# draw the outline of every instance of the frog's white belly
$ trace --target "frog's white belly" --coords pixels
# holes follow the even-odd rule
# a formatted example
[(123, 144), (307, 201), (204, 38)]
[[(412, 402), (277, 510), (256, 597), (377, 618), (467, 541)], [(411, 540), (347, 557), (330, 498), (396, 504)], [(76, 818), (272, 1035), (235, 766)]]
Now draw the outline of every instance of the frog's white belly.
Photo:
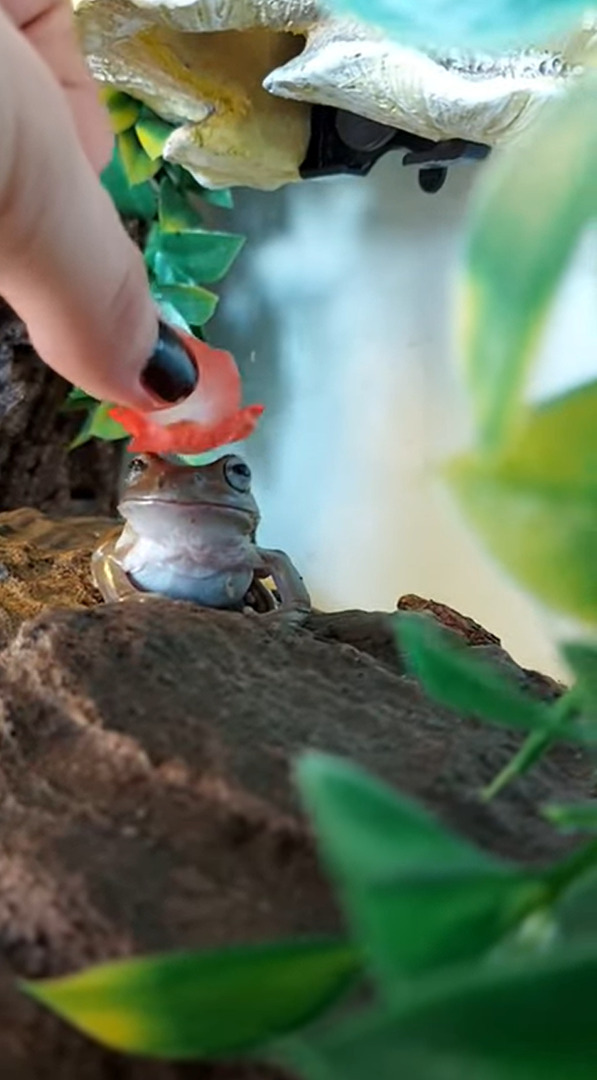
[(127, 552), (122, 562), (123, 568), (134, 585), (144, 591), (155, 592), (173, 599), (192, 601), (202, 606), (225, 609), (240, 608), (253, 578), (253, 561), (251, 549), (244, 543), (237, 541), (224, 541), (220, 547), (209, 549), (209, 558), (199, 557), (198, 547), (190, 546), (183, 550), (172, 551), (167, 546), (140, 538)]

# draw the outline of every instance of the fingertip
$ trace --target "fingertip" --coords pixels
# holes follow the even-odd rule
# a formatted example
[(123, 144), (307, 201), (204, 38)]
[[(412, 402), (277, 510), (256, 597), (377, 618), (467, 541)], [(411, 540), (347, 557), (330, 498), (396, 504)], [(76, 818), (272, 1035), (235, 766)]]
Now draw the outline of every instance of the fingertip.
[(196, 387), (199, 377), (199, 371), (190, 354), (181, 335), (160, 318), (158, 325), (158, 333), (155, 345), (141, 372), (140, 380), (143, 388), (156, 399), (160, 405), (166, 403), (170, 405), (183, 401), (192, 394)]

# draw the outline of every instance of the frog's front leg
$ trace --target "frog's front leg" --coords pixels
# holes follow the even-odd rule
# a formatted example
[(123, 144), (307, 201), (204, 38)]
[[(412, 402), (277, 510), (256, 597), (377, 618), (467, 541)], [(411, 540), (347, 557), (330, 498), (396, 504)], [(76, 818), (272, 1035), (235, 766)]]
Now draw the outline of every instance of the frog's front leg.
[(92, 577), (105, 602), (143, 601), (149, 598), (154, 598), (158, 594), (139, 591), (130, 580), (123, 568), (115, 550), (119, 534), (113, 535), (100, 544), (93, 554), (91, 562)]
[(272, 576), (281, 600), (279, 611), (309, 614), (312, 608), (310, 596), (303, 579), (290, 559), (283, 551), (259, 548), (258, 553), (261, 561), (256, 571), (256, 575), (259, 579)]

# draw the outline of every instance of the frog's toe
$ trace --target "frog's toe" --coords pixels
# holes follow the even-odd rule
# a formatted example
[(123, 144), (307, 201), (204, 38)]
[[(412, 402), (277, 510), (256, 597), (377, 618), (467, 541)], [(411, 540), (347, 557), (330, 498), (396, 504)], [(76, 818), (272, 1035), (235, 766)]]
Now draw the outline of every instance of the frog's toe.
[(263, 626), (284, 629), (294, 629), (302, 627), (308, 618), (309, 612), (305, 610), (296, 608), (281, 608), (263, 613), (258, 612), (251, 608), (246, 608), (245, 613), (260, 622)]
[(163, 601), (169, 598), (163, 594), (155, 592), (143, 591), (138, 591), (132, 591), (118, 597), (118, 601), (121, 603), (144, 603), (159, 600)]

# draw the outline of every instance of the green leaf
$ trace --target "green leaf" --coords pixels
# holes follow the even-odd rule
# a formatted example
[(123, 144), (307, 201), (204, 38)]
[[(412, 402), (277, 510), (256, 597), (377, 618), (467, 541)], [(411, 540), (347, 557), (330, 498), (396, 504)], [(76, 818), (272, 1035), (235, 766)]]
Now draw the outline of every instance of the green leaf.
[(146, 260), (156, 281), (156, 285), (161, 288), (162, 285), (186, 284), (194, 284), (192, 278), (181, 270), (171, 262), (170, 258), (161, 251), (156, 250), (149, 255), (146, 248)]
[(93, 398), (84, 391), (78, 388), (73, 387), (61, 407), (60, 411), (64, 413), (81, 411), (95, 407), (99, 404), (97, 400)]
[(72, 402), (79, 401), (94, 401), (87, 392), (77, 387), (73, 386), (69, 392), (67, 400)]
[(140, 113), (141, 106), (139, 102), (127, 94), (110, 88), (105, 88), (100, 95), (108, 109), (112, 131), (117, 135), (122, 133), (133, 127)]
[(335, 873), (364, 881), (378, 882), (394, 874), (450, 870), (490, 870), (495, 864), (494, 860), (463, 840), (451, 834), (418, 806), (350, 763), (321, 753), (309, 752), (302, 755), (297, 768), (297, 780), (302, 799), (315, 825), (318, 841), (325, 860)]
[[(547, 906), (550, 900), (549, 887), (540, 877), (501, 867), (497, 862), (492, 871), (470, 870), (421, 871), (411, 874), (399, 873), (383, 882), (365, 884), (345, 877), (339, 888), (356, 940), (370, 958), (374, 971), (386, 993), (396, 988), (400, 980), (451, 965), (462, 964), (486, 954), (534, 912)], [(405, 992), (409, 992), (410, 982), (405, 985)]]
[(156, 288), (152, 290), (152, 294), (159, 306), (163, 319), (172, 326), (177, 326), (186, 332), (191, 333), (191, 328), (178, 309), (168, 301), (162, 298)]
[(563, 730), (547, 728), (545, 730), (532, 732), (525, 741), (520, 749), (484, 790), (482, 794), (484, 801), (489, 802), (505, 789), (510, 783), (519, 778), (532, 768), (550, 748), (559, 737), (566, 738)]
[(475, 0), (420, 0), (416, 4), (409, 0), (330, 0), (330, 8), (362, 18), (368, 22), (376, 24), (396, 38), (398, 42), (413, 41), (423, 45), (463, 46), (511, 43), (513, 39), (523, 41), (546, 41), (546, 34), (567, 25), (587, 7), (581, 0), (486, 0), (482, 4)]
[(160, 239), (160, 251), (169, 261), (176, 271), (188, 276), (197, 283), (213, 283), (223, 278), (230, 268), (245, 242), (245, 237), (233, 234), (197, 229), (181, 233), (162, 233)]
[(117, 147), (128, 182), (132, 186), (141, 184), (153, 177), (160, 167), (160, 161), (149, 158), (143, 149), (134, 131), (130, 130), (123, 133), (117, 137)]
[(206, 952), (188, 952), (100, 965), (73, 976), (23, 983), (25, 991), (79, 1029), (113, 1049), (171, 1059), (199, 1058), (241, 1052), (307, 1022), (334, 1001), (360, 972), (360, 961), (354, 947), (331, 940), (240, 947)]
[(111, 403), (100, 403), (95, 408), (91, 409), (80, 431), (70, 445), (69, 449), (74, 449), (95, 437), (107, 441), (116, 441), (128, 438), (129, 435), (124, 428), (109, 417), (108, 412), (113, 407)]
[(593, 941), (597, 941), (597, 871), (593, 870), (574, 881), (563, 897), (557, 908), (557, 932), (559, 941), (568, 943)]
[(549, 902), (549, 888), (539, 876), (527, 875), (485, 855), (447, 831), (416, 806), (398, 796), (351, 765), (311, 752), (299, 763), (298, 780), (303, 800), (313, 821), (322, 856), (338, 886), (340, 896), (357, 941), (367, 953), (382, 984), (391, 988), (400, 978), (442, 965), (461, 962), (488, 950), (526, 916)]
[(157, 197), (152, 184), (148, 182), (133, 186), (129, 184), (117, 147), (116, 146), (111, 162), (103, 172), (101, 178), (103, 184), (114, 202), (119, 213), (124, 217), (135, 217), (148, 221), (155, 217), (157, 206)]
[(595, 1037), (595, 993), (597, 986), (597, 945), (592, 941), (545, 956), (528, 956), (521, 962), (469, 967), (460, 974), (450, 971), (442, 979), (420, 981), (406, 1000), (385, 1011), (379, 1009), (333, 1026), (318, 1027), (305, 1034), (287, 1040), (274, 1049), (275, 1057), (311, 1080), (360, 1080), (372, 1074), (376, 1080), (574, 1080), (593, 1080), (597, 1072), (597, 1041)]
[(584, 714), (588, 715), (593, 719), (597, 719), (597, 646), (582, 642), (571, 642), (563, 644), (560, 648), (565, 660), (573, 671), (577, 680), (573, 691)]
[(68, 450), (71, 451), (84, 444), (92, 438), (91, 429), (93, 421), (93, 415), (95, 410), (92, 408), (88, 413), (80, 429), (75, 437), (68, 446)]
[(551, 804), (544, 807), (542, 811), (547, 820), (561, 831), (567, 833), (571, 832), (575, 833), (580, 832), (593, 834), (597, 833), (597, 798), (596, 800), (569, 804)]
[(174, 128), (171, 124), (155, 116), (148, 117), (142, 116), (135, 125), (135, 131), (138, 141), (149, 158), (153, 161), (161, 159), (164, 147)]
[(564, 95), (554, 99), (524, 135), (502, 153), (486, 172), (469, 237), (461, 319), (465, 373), (475, 409), (480, 445), (493, 451), (504, 446), (519, 421), (523, 393), (555, 292), (585, 226), (597, 214), (597, 126), (594, 121), (597, 104), (597, 84), (588, 78)]
[(106, 441), (117, 441), (129, 437), (128, 432), (118, 423), (110, 418), (108, 414), (110, 409), (113, 407), (111, 403), (102, 402), (95, 411), (91, 431), (92, 436), (99, 438)]
[(167, 303), (174, 306), (188, 324), (192, 327), (204, 325), (212, 316), (218, 303), (218, 296), (199, 286), (187, 285), (164, 285), (159, 287), (154, 294), (159, 303)]
[(160, 185), (159, 208), (159, 222), (162, 233), (170, 232), (178, 233), (196, 229), (200, 226), (201, 218), (199, 211), (193, 208), (187, 197), (178, 190), (169, 178), (165, 176)]
[(519, 751), (484, 791), (484, 799), (489, 802), (510, 782), (527, 772), (558, 738), (568, 738), (583, 742), (588, 741), (591, 731), (586, 725), (575, 723), (570, 714), (573, 703), (569, 694), (550, 704), (535, 700), (521, 689), (516, 681), (477, 656), (453, 634), (447, 632), (427, 616), (415, 613), (396, 616), (398, 646), (405, 649), (407, 662), (430, 695), (442, 704), (503, 726), (525, 730), (531, 733)]
[(403, 650), (408, 665), (433, 699), (451, 708), (509, 727), (532, 731), (545, 726), (550, 713), (550, 706), (533, 698), (522, 690), (513, 676), (509, 676), (495, 666), (480, 658), (455, 635), (438, 626), (431, 617), (415, 613), (403, 613), (394, 618), (398, 648)]
[(200, 195), (209, 203), (215, 206), (227, 209), (233, 209), (234, 205), (233, 195), (229, 189), (224, 189), (214, 190), (203, 188)]
[(597, 563), (595, 557), (595, 538), (597, 531), (597, 383), (592, 383), (529, 412), (524, 423), (500, 458), (490, 459), (472, 453), (453, 461), (446, 470), (447, 480), (463, 512), (490, 552), (519, 584), (552, 609), (592, 624), (597, 621)]

